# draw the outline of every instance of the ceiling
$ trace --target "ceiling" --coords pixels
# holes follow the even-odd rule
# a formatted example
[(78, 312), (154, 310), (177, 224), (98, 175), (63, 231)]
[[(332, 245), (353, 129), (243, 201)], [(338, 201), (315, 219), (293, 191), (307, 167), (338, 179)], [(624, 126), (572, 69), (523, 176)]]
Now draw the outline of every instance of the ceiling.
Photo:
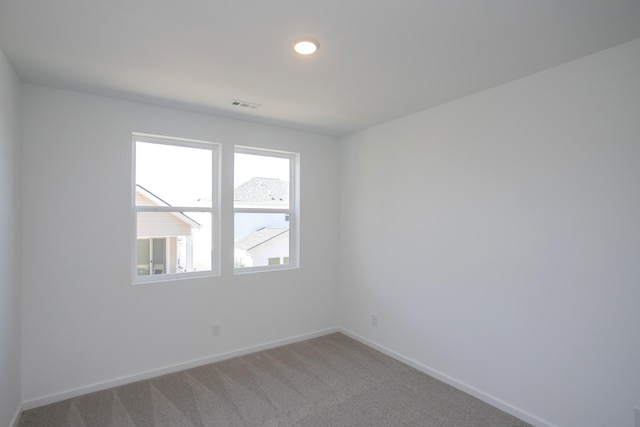
[[(289, 0), (0, 0), (0, 47), (23, 81), (286, 126), (333, 135), (344, 135), (447, 102), (640, 37), (640, 0), (325, 0), (321, 1)], [(296, 55), (291, 48), (292, 41), (308, 36), (320, 41), (320, 50), (309, 58)], [(232, 106), (231, 102), (236, 99), (261, 105), (257, 110)]]

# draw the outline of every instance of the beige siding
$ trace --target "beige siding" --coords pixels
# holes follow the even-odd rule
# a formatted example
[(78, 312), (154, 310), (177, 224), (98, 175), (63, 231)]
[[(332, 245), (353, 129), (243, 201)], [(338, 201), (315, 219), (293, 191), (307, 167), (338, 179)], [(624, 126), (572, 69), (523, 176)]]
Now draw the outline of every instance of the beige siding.
[(158, 204), (153, 202), (153, 201), (143, 195), (138, 191), (136, 191), (135, 196), (135, 200), (136, 206), (158, 206)]
[[(191, 225), (185, 222), (185, 218), (178, 213), (162, 212), (139, 212), (137, 219), (137, 238), (153, 238), (191, 235)], [(137, 206), (158, 206), (158, 203), (148, 197), (140, 191), (136, 189), (135, 198)]]
[(180, 219), (177, 214), (165, 212), (139, 212), (137, 220), (137, 234), (138, 238), (162, 237), (177, 236), (185, 236), (191, 234), (191, 226)]

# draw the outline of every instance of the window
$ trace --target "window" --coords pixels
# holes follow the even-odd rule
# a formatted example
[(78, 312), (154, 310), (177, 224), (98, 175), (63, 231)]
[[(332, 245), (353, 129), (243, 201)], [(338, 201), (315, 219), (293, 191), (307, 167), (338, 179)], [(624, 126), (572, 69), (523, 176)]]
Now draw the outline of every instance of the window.
[(297, 245), (298, 237), (298, 218), (296, 190), (298, 155), (294, 153), (286, 153), (242, 147), (236, 147), (234, 161), (234, 259), (236, 272), (261, 271), (297, 267), (298, 263)]
[(134, 283), (217, 274), (216, 256), (218, 242), (217, 217), (218, 208), (217, 185), (217, 145), (205, 142), (134, 134), (134, 173), (133, 194), (135, 239), (133, 279)]

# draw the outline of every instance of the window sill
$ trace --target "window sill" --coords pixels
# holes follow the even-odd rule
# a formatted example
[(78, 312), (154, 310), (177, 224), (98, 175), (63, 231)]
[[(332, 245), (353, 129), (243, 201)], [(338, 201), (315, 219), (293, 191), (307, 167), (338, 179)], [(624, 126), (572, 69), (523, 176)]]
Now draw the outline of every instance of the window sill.
[(234, 268), (233, 275), (240, 275), (258, 273), (262, 273), (279, 271), (294, 270), (301, 268), (296, 265), (288, 265), (284, 266), (270, 266), (254, 267)]
[(171, 282), (204, 278), (213, 277), (219, 277), (221, 273), (210, 271), (205, 272), (189, 273), (180, 273), (168, 274), (149, 276), (135, 276), (132, 280), (132, 285), (140, 285), (156, 283)]

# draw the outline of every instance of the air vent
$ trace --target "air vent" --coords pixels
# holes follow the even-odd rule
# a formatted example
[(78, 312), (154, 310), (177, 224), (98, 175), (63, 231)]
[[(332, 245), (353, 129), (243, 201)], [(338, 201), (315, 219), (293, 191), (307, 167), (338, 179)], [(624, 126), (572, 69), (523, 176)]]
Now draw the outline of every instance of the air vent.
[(234, 107), (244, 108), (252, 110), (254, 110), (262, 106), (259, 104), (234, 99), (233, 101), (232, 99), (231, 105), (236, 106)]

